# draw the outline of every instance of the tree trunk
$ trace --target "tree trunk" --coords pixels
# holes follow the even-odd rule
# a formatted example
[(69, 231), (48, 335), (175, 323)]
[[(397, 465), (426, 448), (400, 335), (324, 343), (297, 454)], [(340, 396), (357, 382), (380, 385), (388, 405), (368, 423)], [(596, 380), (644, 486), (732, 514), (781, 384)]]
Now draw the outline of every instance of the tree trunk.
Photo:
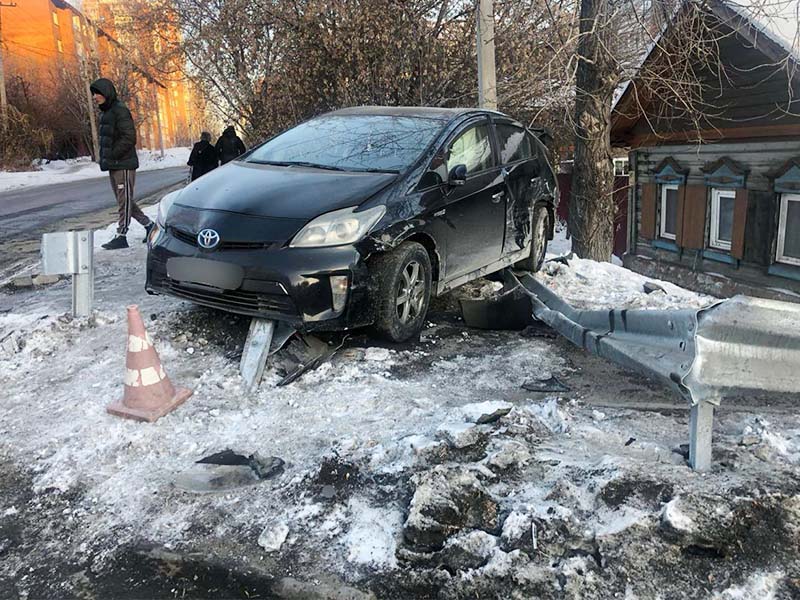
[(573, 177), (569, 211), (569, 230), (572, 237), (572, 250), (580, 257), (601, 261), (609, 261), (613, 248), (615, 206), (613, 194), (613, 165), (610, 146), (610, 117), (616, 73), (615, 64), (609, 55), (610, 25), (608, 21), (610, 0), (582, 0), (576, 81), (576, 99)]

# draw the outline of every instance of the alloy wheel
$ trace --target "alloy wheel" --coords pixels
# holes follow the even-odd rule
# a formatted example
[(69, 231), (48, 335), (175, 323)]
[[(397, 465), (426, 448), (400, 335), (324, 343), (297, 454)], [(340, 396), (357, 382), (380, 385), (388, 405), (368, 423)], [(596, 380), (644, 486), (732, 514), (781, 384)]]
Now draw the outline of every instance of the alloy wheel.
[(397, 314), (400, 321), (405, 324), (416, 318), (421, 312), (425, 302), (425, 280), (420, 263), (416, 261), (410, 261), (403, 269), (398, 287), (396, 299)]

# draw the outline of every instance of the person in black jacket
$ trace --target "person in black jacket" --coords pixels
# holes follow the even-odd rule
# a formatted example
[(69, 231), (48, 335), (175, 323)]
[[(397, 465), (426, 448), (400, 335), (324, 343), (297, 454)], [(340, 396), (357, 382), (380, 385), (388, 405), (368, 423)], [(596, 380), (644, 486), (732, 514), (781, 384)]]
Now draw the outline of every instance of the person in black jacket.
[(218, 167), (218, 155), (215, 147), (211, 145), (211, 134), (208, 132), (202, 132), (200, 141), (194, 144), (187, 165), (192, 167), (191, 181), (192, 181)]
[(119, 249), (128, 247), (127, 234), (131, 218), (135, 218), (146, 230), (145, 240), (155, 224), (141, 211), (133, 198), (136, 169), (139, 165), (136, 149), (136, 131), (133, 119), (129, 110), (117, 97), (116, 89), (110, 80), (102, 78), (91, 84), (90, 89), (101, 111), (99, 126), (100, 160), (101, 171), (108, 171), (113, 191), (117, 200), (119, 217), (116, 237), (101, 246), (106, 249)]
[(221, 164), (224, 164), (236, 158), (245, 152), (246, 148), (242, 140), (236, 134), (233, 126), (228, 126), (218, 140), (215, 147)]

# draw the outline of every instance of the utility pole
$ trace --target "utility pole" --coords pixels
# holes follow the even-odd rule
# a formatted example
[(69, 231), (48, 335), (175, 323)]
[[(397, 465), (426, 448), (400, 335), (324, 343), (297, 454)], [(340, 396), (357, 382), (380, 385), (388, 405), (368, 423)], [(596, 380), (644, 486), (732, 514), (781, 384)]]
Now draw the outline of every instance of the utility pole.
[(16, 2), (6, 3), (0, 2), (0, 127), (4, 130), (6, 129), (8, 121), (8, 105), (6, 91), (3, 57), (2, 48), (2, 8), (7, 8), (16, 7)]
[(477, 0), (477, 47), (479, 102), (479, 107), (497, 111), (494, 30), (494, 12), (492, 0)]
[(160, 110), (160, 104), (158, 90), (158, 84), (153, 82), (155, 93), (155, 107), (158, 136), (160, 152), (160, 155), (163, 159), (164, 155), (164, 146)]

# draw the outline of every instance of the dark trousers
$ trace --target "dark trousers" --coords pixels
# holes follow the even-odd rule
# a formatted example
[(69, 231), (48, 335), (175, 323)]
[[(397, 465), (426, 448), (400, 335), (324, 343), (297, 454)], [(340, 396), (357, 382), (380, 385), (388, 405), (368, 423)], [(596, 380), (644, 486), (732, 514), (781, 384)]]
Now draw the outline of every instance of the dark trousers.
[(150, 220), (142, 211), (135, 202), (133, 198), (136, 170), (110, 170), (109, 173), (112, 189), (113, 190), (117, 201), (119, 218), (117, 232), (118, 235), (126, 235), (132, 218), (136, 219), (141, 225), (145, 226), (149, 224)]

